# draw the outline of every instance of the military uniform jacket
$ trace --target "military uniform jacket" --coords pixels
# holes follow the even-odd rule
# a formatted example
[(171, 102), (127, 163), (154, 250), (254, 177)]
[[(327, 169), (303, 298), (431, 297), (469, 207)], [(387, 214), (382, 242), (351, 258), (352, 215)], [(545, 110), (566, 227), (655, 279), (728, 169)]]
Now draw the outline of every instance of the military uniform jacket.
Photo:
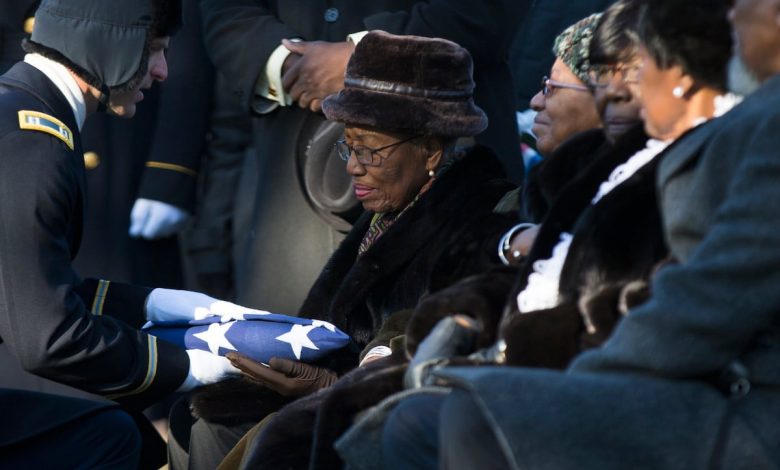
[(144, 321), (143, 306), (150, 289), (95, 280), (82, 281), (70, 265), (80, 246), (85, 194), (85, 172), (79, 133), (71, 108), (57, 88), (45, 75), (26, 63), (18, 63), (0, 79), (0, 256), (0, 337), (26, 369), (38, 375), (116, 400), (126, 405), (144, 407), (178, 387), (187, 375), (188, 359), (184, 351), (137, 330)]

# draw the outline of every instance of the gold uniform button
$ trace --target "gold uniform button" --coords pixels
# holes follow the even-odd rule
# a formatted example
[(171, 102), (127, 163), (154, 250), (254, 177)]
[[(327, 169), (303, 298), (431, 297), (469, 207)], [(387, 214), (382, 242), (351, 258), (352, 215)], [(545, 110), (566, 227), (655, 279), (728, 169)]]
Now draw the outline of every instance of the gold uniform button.
[(99, 166), (101, 162), (100, 157), (97, 153), (89, 151), (84, 154), (84, 162), (86, 169), (90, 170), (94, 170)]
[(35, 21), (35, 17), (30, 17), (25, 20), (23, 27), (24, 32), (27, 34), (31, 34), (33, 31)]

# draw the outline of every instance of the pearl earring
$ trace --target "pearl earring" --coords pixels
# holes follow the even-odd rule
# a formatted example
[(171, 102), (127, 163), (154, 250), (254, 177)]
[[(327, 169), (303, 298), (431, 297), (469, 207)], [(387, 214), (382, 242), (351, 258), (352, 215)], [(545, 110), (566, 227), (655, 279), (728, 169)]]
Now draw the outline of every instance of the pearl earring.
[(678, 86), (674, 88), (672, 92), (673, 96), (677, 98), (682, 98), (684, 94), (684, 91), (682, 87), (680, 86)]
[(428, 172), (428, 176), (431, 178), (433, 178), (435, 176), (435, 172), (433, 170), (429, 170)]

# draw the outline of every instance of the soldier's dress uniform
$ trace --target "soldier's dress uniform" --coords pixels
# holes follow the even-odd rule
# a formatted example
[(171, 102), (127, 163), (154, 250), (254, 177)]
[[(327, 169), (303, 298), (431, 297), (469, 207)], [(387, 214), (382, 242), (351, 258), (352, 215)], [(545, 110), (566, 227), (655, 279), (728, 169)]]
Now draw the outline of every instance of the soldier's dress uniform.
[[(189, 361), (184, 350), (156, 339), (138, 330), (145, 320), (144, 305), (150, 289), (98, 280), (81, 280), (70, 265), (80, 246), (85, 196), (85, 169), (80, 136), (73, 110), (65, 97), (46, 75), (30, 64), (20, 62), (0, 78), (0, 256), (0, 336), (24, 367), (36, 374), (115, 400), (130, 409), (144, 408), (180, 386), (188, 373)], [(12, 421), (13, 425), (0, 427), (0, 456), (4, 446), (52, 427), (56, 423), (94, 412), (95, 408), (109, 405), (61, 406), (71, 398), (49, 396), (46, 400), (23, 400), (25, 392), (0, 391), (0, 415), (5, 416), (25, 416), (24, 420)]]

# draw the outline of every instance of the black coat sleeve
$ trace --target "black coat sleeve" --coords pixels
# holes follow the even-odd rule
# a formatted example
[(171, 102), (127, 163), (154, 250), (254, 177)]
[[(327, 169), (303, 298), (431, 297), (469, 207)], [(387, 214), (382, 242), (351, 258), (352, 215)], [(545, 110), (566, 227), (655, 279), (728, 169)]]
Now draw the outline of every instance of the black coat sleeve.
[(152, 337), (112, 317), (92, 314), (75, 290), (80, 282), (70, 264), (77, 245), (73, 241), (80, 230), (82, 194), (76, 153), (67, 150), (60, 140), (36, 131), (14, 131), (0, 139), (0, 234), (0, 335), (25, 369), (35, 374), (122, 402), (130, 406), (144, 407), (177, 388), (186, 376), (189, 364), (185, 351)]
[(256, 82), (273, 51), (280, 45), (283, 38), (301, 37), (298, 33), (279, 19), (264, 2), (253, 0), (201, 0), (205, 38), (207, 50), (214, 64), (221, 73), (232, 81), (238, 98), (248, 110)]
[(161, 86), (160, 95), (154, 130), (154, 143), (148, 156), (145, 169), (138, 192), (138, 197), (166, 202), (192, 213), (194, 209), (196, 182), (205, 145), (210, 115), (213, 71), (205, 49), (197, 0), (185, 0), (183, 4), (184, 26), (171, 40), (168, 56), (168, 78)]

